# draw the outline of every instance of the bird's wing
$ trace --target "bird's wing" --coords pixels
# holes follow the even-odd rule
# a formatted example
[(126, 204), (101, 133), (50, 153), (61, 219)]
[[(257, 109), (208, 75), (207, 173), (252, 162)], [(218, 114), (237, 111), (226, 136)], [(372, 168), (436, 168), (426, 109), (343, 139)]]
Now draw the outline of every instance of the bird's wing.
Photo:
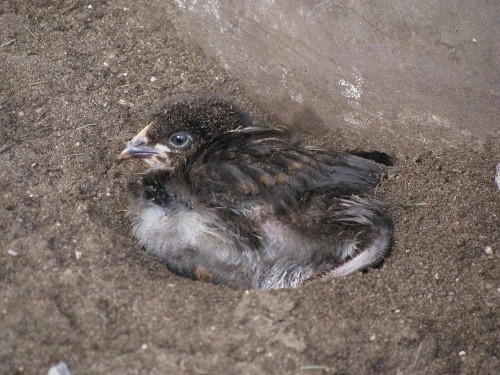
[(323, 150), (303, 148), (293, 137), (280, 130), (257, 128), (245, 128), (225, 133), (198, 153), (186, 170), (190, 184), (204, 203), (216, 206), (239, 206), (246, 204), (271, 203), (276, 213), (287, 214), (298, 208), (300, 203), (312, 193), (324, 191), (339, 197), (352, 194), (363, 195), (373, 188), (379, 181), (382, 166), (372, 161), (348, 154), (337, 154)]

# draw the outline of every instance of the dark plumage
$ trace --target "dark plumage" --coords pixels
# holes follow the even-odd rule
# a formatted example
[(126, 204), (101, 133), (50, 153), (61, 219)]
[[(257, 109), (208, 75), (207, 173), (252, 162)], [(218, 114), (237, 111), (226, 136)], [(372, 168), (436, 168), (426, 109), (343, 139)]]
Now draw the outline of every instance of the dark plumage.
[(381, 262), (389, 248), (392, 229), (390, 220), (370, 194), (379, 181), (382, 170), (379, 164), (357, 156), (304, 146), (297, 137), (286, 130), (253, 126), (250, 117), (234, 105), (216, 96), (173, 98), (153, 114), (150, 124), (128, 143), (119, 158), (141, 158), (151, 166), (135, 183), (134, 227), (133, 233), (146, 250), (164, 262), (169, 269), (182, 276), (240, 288), (270, 288), (293, 287), (313, 278), (343, 276)]

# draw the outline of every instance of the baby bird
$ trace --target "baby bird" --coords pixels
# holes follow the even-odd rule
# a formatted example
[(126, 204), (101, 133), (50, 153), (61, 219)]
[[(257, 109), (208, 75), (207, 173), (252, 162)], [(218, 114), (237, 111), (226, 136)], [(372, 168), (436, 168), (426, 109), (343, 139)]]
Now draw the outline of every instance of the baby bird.
[(297, 135), (285, 129), (254, 126), (248, 114), (217, 95), (174, 97), (152, 115), (151, 122), (130, 141), (119, 155), (120, 159), (142, 159), (150, 167), (134, 182), (133, 234), (146, 251), (158, 258), (172, 271), (181, 276), (236, 288), (291, 288), (311, 279), (344, 276), (380, 263), (388, 252), (392, 234), (391, 220), (369, 193), (379, 181), (382, 170), (381, 164), (354, 155), (305, 146)]

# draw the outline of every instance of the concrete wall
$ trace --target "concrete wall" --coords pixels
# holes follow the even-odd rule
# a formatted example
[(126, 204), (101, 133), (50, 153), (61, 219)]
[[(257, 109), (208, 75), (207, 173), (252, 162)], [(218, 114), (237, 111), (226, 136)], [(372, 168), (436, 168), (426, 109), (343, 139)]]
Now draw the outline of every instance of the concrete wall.
[(218, 60), (242, 82), (252, 97), (267, 110), (287, 123), (312, 122), (353, 135), (368, 134), (382, 151), (391, 152), (396, 145), (416, 150), (475, 141), (499, 135), (499, 7), (497, 1), (475, 0), (448, 1), (424, 0), (413, 2), (398, 0), (365, 1), (267, 0), (240, 1), (234, 0), (175, 0), (180, 13), (178, 28), (184, 31), (210, 55)]

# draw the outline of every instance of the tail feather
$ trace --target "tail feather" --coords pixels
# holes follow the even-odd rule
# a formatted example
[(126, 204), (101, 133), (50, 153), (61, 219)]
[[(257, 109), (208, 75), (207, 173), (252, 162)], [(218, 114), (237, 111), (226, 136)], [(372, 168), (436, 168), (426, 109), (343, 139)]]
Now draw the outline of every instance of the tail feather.
[(384, 259), (388, 252), (390, 247), (392, 235), (392, 224), (389, 218), (382, 210), (379, 203), (372, 199), (353, 196), (349, 199), (342, 200), (342, 205), (346, 208), (342, 212), (339, 221), (349, 224), (362, 225), (368, 229), (367, 233), (371, 234), (371, 240), (366, 247), (361, 249), (355, 256), (344, 263), (323, 275), (322, 278), (325, 279), (336, 277), (346, 276), (354, 272), (359, 271), (378, 264)]

